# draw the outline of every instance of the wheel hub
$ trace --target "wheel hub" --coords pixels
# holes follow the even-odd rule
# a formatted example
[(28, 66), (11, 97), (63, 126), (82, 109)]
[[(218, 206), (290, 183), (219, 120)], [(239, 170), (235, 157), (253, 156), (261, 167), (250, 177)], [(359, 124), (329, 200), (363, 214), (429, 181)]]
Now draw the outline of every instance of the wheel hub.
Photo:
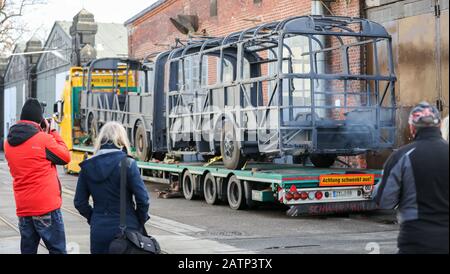
[(225, 157), (226, 156), (231, 158), (233, 154), (234, 150), (234, 143), (232, 139), (228, 136), (226, 134), (224, 142), (225, 153)]

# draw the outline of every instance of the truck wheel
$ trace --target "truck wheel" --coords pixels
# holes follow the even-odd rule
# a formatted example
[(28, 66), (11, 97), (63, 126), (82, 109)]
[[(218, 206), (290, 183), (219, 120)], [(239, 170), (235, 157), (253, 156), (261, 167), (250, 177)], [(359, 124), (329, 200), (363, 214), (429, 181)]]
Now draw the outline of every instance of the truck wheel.
[(235, 210), (241, 210), (245, 208), (246, 206), (245, 198), (245, 194), (243, 186), (240, 180), (237, 179), (235, 175), (232, 175), (228, 181), (227, 191), (227, 195), (228, 201), (230, 208), (234, 209)]
[(142, 123), (138, 122), (136, 126), (136, 128), (134, 142), (137, 158), (141, 161), (147, 161), (148, 157), (149, 148), (147, 136), (147, 133)]
[(204, 178), (204, 183), (203, 187), (204, 195), (205, 200), (208, 204), (213, 205), (217, 204), (218, 200), (218, 194), (216, 181), (214, 177), (214, 176), (209, 173), (207, 173)]
[(182, 186), (183, 194), (186, 200), (192, 200), (195, 198), (194, 193), (194, 178), (192, 174), (188, 171), (185, 171), (184, 176), (183, 174)]
[(239, 144), (236, 139), (236, 133), (233, 125), (226, 123), (223, 128), (221, 139), (220, 146), (222, 158), (223, 163), (226, 168), (234, 170), (236, 169), (240, 169), (245, 165), (246, 159), (244, 155), (242, 155)]
[(310, 154), (309, 157), (314, 166), (320, 168), (328, 168), (333, 165), (337, 157), (336, 155), (332, 154)]

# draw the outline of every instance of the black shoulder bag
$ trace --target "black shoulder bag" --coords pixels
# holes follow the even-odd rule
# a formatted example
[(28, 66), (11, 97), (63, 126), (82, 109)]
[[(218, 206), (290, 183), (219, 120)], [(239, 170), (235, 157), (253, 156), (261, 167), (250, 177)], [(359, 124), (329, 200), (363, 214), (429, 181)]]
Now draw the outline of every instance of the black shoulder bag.
[(126, 195), (127, 167), (128, 159), (126, 158), (121, 161), (120, 180), (120, 234), (110, 243), (109, 250), (109, 254), (160, 254), (160, 247), (156, 239), (148, 235), (145, 229), (145, 226), (143, 226), (144, 235), (138, 231), (126, 229)]

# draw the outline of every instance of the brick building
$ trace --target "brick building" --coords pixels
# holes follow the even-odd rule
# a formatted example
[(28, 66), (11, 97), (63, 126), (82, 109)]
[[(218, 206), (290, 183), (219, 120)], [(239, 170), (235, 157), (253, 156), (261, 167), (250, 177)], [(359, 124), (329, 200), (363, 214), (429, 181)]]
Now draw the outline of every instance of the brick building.
[(125, 22), (129, 35), (129, 55), (136, 58), (144, 58), (148, 53), (166, 50), (174, 44), (176, 38), (186, 39), (186, 36), (180, 33), (171, 22), (169, 18), (176, 18), (178, 14), (197, 15), (199, 24), (198, 32), (204, 35), (218, 37), (268, 22), (278, 21), (293, 16), (325, 13), (327, 15), (331, 11), (333, 15), (359, 17), (362, 9), (360, 1), (352, 0), (321, 1), (299, 0), (234, 0), (230, 1), (218, 0), (160, 0)]

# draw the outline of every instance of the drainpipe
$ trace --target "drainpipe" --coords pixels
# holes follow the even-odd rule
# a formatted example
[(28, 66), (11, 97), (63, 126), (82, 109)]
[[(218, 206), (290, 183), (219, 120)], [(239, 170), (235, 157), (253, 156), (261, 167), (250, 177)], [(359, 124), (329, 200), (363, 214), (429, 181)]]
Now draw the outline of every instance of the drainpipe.
[[(321, 74), (325, 73), (326, 64), (325, 61), (325, 53), (316, 53), (317, 70), (317, 74)], [(320, 1), (311, 1), (311, 15), (325, 15), (323, 3)], [(315, 91), (321, 92), (325, 91), (326, 85), (325, 80), (317, 80), (310, 83), (315, 86)], [(325, 94), (317, 94), (313, 97), (315, 97), (315, 106), (321, 107), (325, 106), (326, 100)], [(320, 117), (325, 119), (326, 109), (321, 108), (316, 109), (316, 114)], [(325, 45), (326, 39), (325, 41), (325, 36), (315, 36), (320, 41), (322, 45)], [(318, 43), (313, 41), (313, 46), (312, 50), (315, 51), (321, 49)]]

